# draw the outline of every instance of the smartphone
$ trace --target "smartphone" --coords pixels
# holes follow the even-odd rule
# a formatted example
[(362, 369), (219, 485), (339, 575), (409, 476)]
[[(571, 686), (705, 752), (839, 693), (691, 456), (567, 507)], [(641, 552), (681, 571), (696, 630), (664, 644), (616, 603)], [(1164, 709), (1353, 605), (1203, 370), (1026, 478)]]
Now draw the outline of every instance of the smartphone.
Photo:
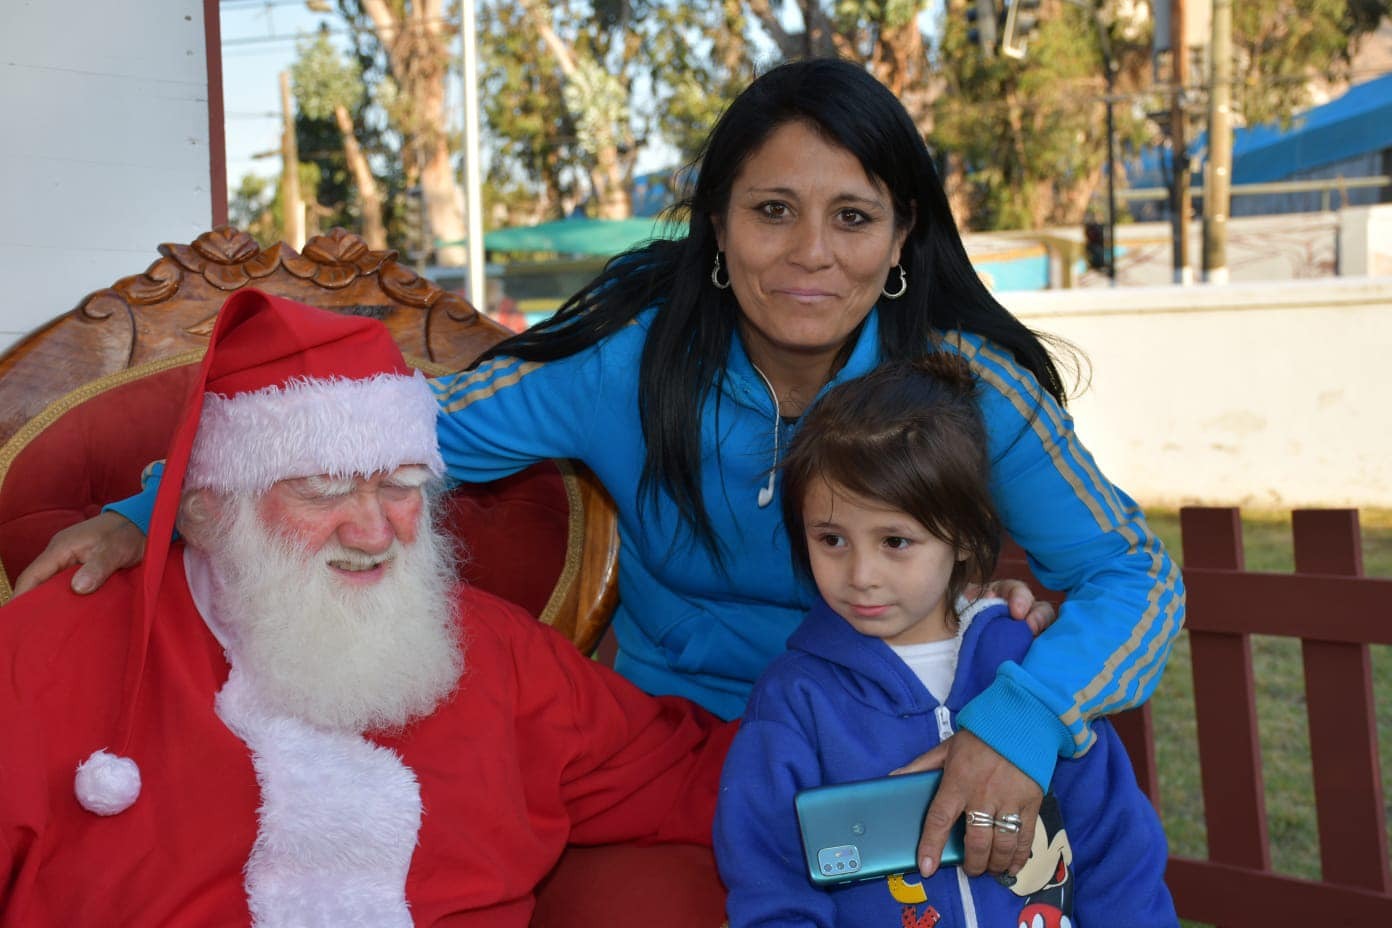
[[(813, 884), (827, 886), (917, 870), (917, 848), (926, 811), (941, 779), (941, 771), (934, 770), (817, 787), (797, 792), (795, 802), (808, 873)], [(959, 818), (942, 853), (941, 866), (959, 866), (963, 859), (964, 821)]]

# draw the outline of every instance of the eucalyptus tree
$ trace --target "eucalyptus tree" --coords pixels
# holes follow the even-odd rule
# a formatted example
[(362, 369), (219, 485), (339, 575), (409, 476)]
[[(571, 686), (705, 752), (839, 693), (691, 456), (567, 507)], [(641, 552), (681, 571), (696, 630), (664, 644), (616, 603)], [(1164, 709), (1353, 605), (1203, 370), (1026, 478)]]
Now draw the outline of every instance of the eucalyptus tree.
[[(347, 23), (349, 39), (365, 81), (374, 88), (374, 100), (386, 117), (387, 128), (397, 144), (394, 154), (403, 172), (406, 190), (418, 190), (429, 232), (436, 242), (459, 242), (465, 235), (462, 192), (456, 180), (453, 152), (458, 146), (448, 133), (450, 123), (448, 83), (458, 33), (457, 4), (443, 0), (338, 0), (339, 9)], [(439, 264), (462, 265), (467, 257), (463, 246), (447, 246), (436, 249)], [(398, 202), (397, 212), (406, 211)]]
[(358, 120), (368, 97), (359, 64), (337, 50), (322, 32), (313, 39), (300, 43), (297, 58), (290, 71), (297, 110), (296, 120), (301, 160), (318, 164), (321, 180), (314, 195), (318, 206), (334, 225), (358, 226), (365, 241), (375, 249), (388, 247), (381, 190), (358, 136)]

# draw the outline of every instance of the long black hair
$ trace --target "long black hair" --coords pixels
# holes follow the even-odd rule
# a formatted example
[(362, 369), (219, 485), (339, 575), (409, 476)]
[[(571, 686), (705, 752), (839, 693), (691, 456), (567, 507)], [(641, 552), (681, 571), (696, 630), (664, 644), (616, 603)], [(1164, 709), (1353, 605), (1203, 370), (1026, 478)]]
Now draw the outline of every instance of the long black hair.
[(708, 516), (700, 484), (701, 406), (720, 378), (741, 313), (732, 291), (715, 289), (709, 278), (717, 247), (712, 215), (725, 215), (732, 186), (746, 160), (781, 126), (802, 120), (855, 156), (870, 177), (882, 180), (892, 199), (897, 224), (910, 229), (900, 258), (908, 277), (908, 290), (900, 299), (879, 303), (880, 354), (887, 361), (913, 360), (936, 350), (936, 331), (961, 330), (979, 334), (1007, 350), (1061, 404), (1066, 397), (1061, 377), (1042, 341), (990, 295), (969, 261), (927, 146), (900, 101), (860, 65), (837, 59), (809, 59), (780, 65), (758, 78), (732, 102), (716, 124), (688, 175), (695, 178), (690, 192), (670, 213), (689, 217), (689, 235), (677, 241), (657, 241), (614, 258), (594, 281), (566, 302), (552, 318), (486, 352), (479, 361), (501, 354), (539, 362), (570, 356), (608, 337), (645, 309), (657, 305), (640, 361), (638, 402), (646, 449), (639, 503), (666, 491), (701, 544), (720, 561), (721, 547)]

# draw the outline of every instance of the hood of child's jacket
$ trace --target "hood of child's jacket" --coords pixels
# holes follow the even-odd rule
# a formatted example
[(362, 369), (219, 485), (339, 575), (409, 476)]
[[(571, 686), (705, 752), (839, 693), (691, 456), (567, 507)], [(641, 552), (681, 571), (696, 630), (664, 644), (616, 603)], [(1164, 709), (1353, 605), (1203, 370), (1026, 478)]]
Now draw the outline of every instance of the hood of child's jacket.
[(901, 658), (884, 641), (865, 636), (856, 631), (820, 599), (802, 624), (788, 640), (789, 650), (805, 652), (833, 665), (844, 690), (851, 698), (889, 714), (930, 713), (939, 705)]

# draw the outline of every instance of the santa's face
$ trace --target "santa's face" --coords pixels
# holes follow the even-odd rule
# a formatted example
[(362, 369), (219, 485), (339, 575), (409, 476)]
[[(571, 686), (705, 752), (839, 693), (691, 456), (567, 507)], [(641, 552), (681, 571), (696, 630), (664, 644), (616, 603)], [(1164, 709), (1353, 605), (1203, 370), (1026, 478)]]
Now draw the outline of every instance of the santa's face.
[(269, 708), (331, 728), (360, 732), (398, 728), (430, 711), (453, 690), (463, 666), (454, 613), (454, 573), (449, 543), (432, 529), (421, 485), (409, 469), (388, 475), (340, 481), (318, 478), (282, 482), (261, 496), (232, 498), (221, 533), (208, 550), (218, 581), (216, 619), (227, 630), (229, 655)]
[(391, 569), (391, 552), (396, 545), (410, 545), (416, 541), (424, 507), (422, 488), (432, 477), (424, 465), (410, 465), (366, 477), (312, 476), (278, 482), (259, 498), (256, 509), (259, 520), (292, 546), (311, 554), (328, 553), (328, 564), (342, 582), (355, 585), (374, 585)]

